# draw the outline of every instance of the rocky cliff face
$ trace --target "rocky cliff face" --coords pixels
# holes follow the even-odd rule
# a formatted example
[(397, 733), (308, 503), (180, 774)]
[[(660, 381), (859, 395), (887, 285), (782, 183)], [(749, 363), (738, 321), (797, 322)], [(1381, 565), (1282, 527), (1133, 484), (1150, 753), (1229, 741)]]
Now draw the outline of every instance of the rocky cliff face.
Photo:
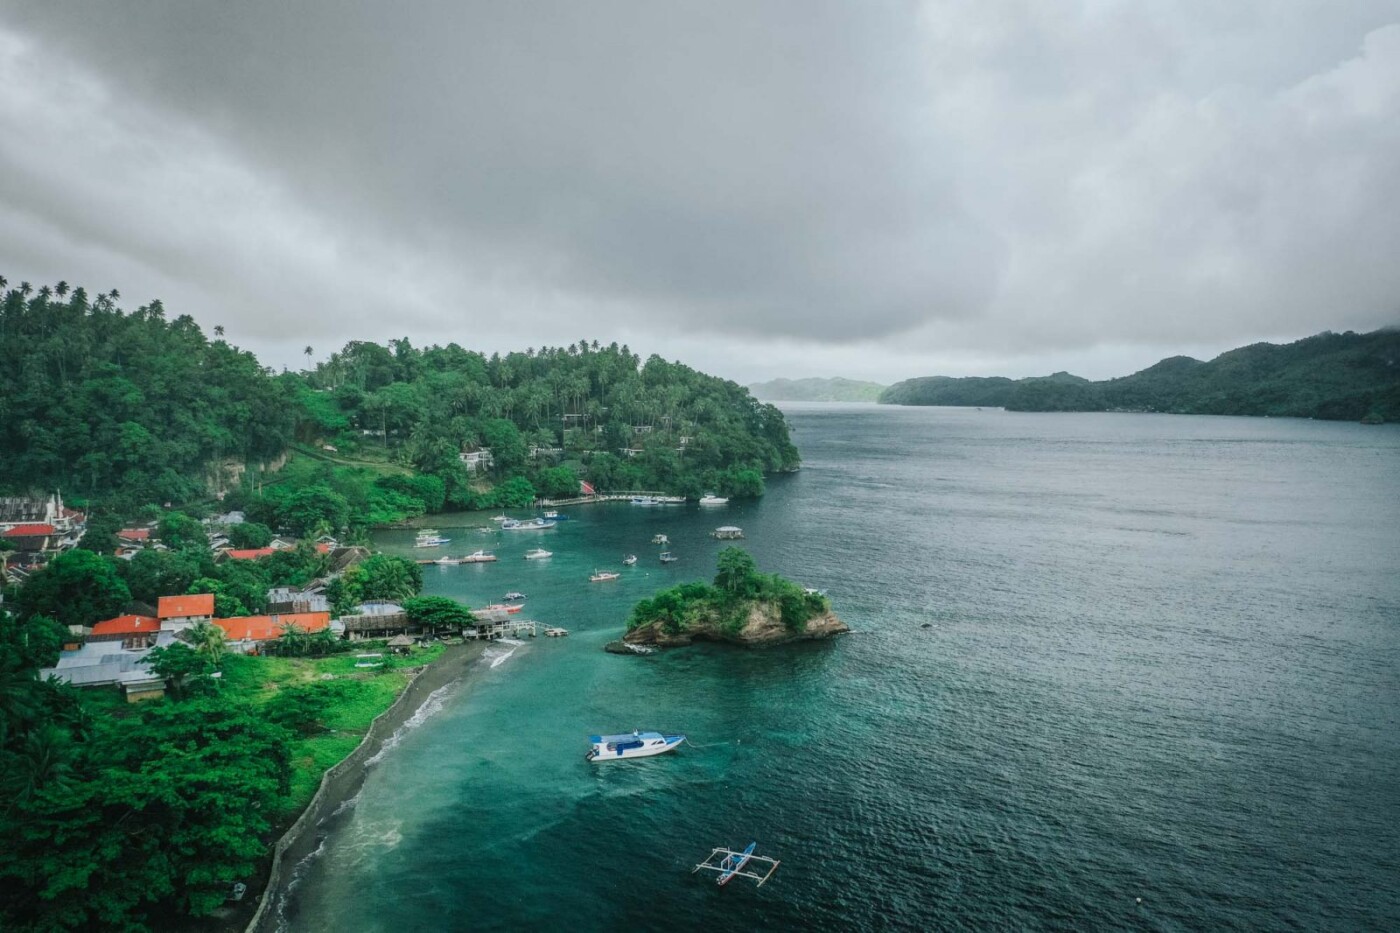
[(783, 624), (778, 606), (772, 604), (756, 603), (751, 607), (743, 626), (734, 632), (722, 626), (718, 618), (705, 617), (691, 621), (681, 633), (666, 632), (662, 622), (656, 621), (634, 628), (625, 635), (623, 640), (625, 644), (671, 647), (688, 645), (697, 640), (714, 641), (748, 645), (773, 645), (798, 640), (821, 639), (848, 632), (849, 628), (830, 611), (807, 620), (800, 633), (790, 630)]

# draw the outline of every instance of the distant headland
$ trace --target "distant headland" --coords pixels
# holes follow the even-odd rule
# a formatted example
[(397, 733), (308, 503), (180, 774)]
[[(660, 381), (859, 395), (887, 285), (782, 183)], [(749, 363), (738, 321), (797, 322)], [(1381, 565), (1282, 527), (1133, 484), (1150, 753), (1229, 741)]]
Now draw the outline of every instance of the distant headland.
[(1400, 422), (1400, 328), (1387, 328), (1364, 334), (1326, 332), (1285, 345), (1259, 343), (1226, 352), (1207, 362), (1183, 356), (1169, 358), (1130, 376), (1095, 382), (1063, 372), (1049, 376), (1014, 379), (999, 377), (925, 377), (906, 380), (889, 387), (878, 397), (881, 404), (1003, 407), (1015, 411), (1118, 411), (1295, 417), (1375, 423)]
[(778, 379), (749, 385), (749, 390), (754, 397), (764, 401), (862, 402), (876, 402), (886, 387), (881, 384), (835, 377), (829, 378)]

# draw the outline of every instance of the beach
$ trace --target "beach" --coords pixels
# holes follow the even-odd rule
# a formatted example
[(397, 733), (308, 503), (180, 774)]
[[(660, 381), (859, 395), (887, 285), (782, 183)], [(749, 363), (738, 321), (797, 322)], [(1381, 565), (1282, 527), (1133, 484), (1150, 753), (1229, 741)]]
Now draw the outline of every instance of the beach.
[(249, 888), (264, 888), (260, 899), (250, 892), (238, 909), (217, 920), (217, 929), (233, 931), (246, 928), (249, 933), (278, 929), (284, 895), (298, 883), (298, 866), (317, 851), (332, 820), (349, 808), (362, 786), (367, 769), (387, 747), (391, 747), (403, 729), (413, 723), (433, 697), (461, 679), (486, 648), (484, 643), (449, 644), (443, 654), (421, 670), (392, 705), (374, 721), (361, 744), (346, 758), (326, 772), (316, 796), (278, 842), (268, 876)]

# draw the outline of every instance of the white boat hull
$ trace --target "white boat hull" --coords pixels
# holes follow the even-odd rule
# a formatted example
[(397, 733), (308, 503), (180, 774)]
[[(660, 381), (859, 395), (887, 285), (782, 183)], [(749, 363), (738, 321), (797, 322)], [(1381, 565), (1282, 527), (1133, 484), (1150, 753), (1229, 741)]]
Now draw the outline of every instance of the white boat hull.
[[(598, 737), (601, 741), (595, 741), (587, 757), (594, 762), (650, 757), (672, 751), (685, 741), (685, 735), (643, 735), (634, 737), (628, 736), (618, 736)], [(624, 741), (609, 741), (620, 739)]]

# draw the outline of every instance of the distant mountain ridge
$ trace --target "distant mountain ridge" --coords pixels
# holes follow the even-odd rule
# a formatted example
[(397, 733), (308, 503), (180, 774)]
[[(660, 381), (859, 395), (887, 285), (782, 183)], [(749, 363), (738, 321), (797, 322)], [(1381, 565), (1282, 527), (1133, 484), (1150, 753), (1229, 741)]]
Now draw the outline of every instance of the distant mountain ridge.
[(826, 401), (849, 402), (876, 402), (886, 387), (877, 383), (846, 379), (841, 377), (825, 378), (814, 377), (798, 379), (778, 379), (750, 385), (749, 390), (755, 397), (764, 401)]
[(1172, 413), (1305, 417), (1331, 420), (1400, 421), (1400, 328), (1388, 328), (1364, 334), (1326, 332), (1285, 345), (1260, 343), (1231, 350), (1207, 362), (1183, 356), (1170, 357), (1129, 376), (1095, 382), (1065, 373), (1013, 380), (1001, 377), (926, 377), (900, 381), (883, 392), (878, 401), (888, 404), (1004, 407), (1015, 411), (1102, 411), (1121, 410)]

